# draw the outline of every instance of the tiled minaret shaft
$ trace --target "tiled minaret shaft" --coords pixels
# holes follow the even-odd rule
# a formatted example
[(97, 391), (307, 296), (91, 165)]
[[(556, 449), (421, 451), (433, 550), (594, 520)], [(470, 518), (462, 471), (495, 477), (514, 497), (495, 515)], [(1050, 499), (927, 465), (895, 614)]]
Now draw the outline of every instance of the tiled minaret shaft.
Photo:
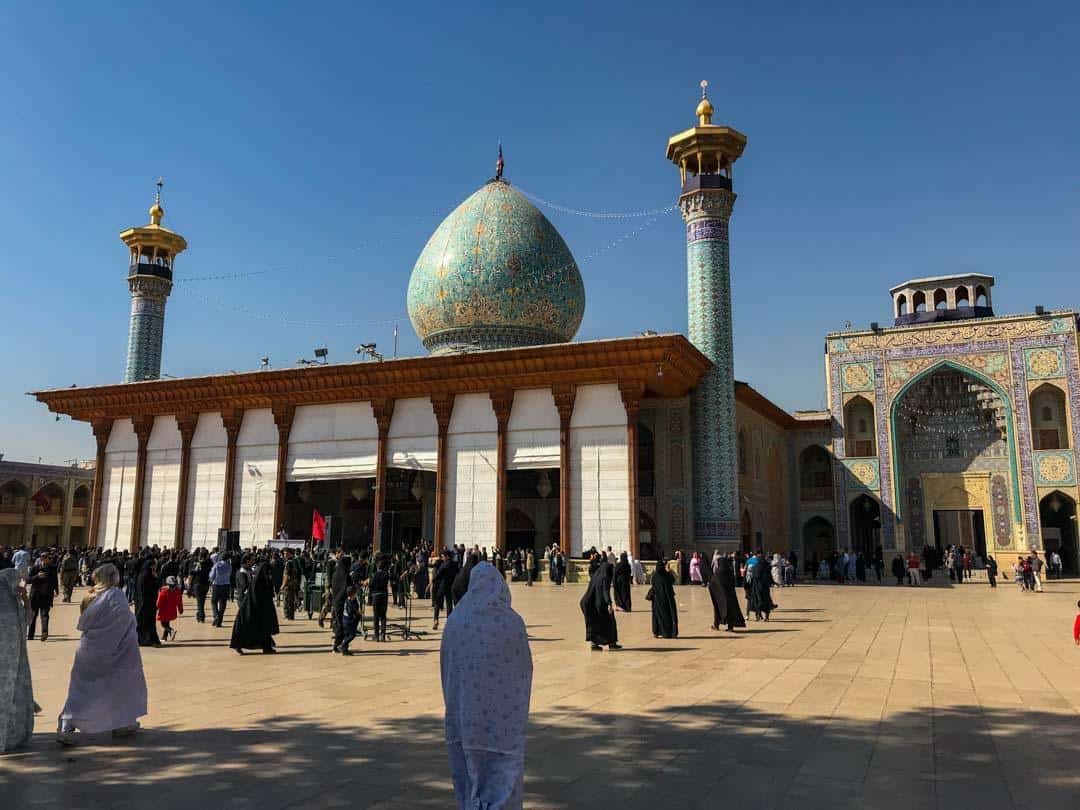
[(669, 138), (666, 157), (680, 168), (681, 192), (679, 204), (687, 229), (688, 295), (689, 340), (714, 364), (692, 394), (693, 452), (694, 543), (698, 546), (734, 547), (739, 537), (739, 504), (733, 362), (732, 315), (729, 252), (729, 221), (736, 196), (732, 189), (732, 167), (746, 145), (746, 137), (733, 128), (712, 124), (713, 107), (706, 95), (707, 82), (702, 82), (702, 98), (696, 110), (698, 124)]

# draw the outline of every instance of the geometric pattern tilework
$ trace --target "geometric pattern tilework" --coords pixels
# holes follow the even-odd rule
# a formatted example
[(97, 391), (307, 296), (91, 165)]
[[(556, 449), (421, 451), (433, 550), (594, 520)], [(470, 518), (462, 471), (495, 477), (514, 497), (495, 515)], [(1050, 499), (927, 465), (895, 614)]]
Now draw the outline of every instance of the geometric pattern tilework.
[(428, 350), (436, 353), (571, 341), (580, 326), (585, 307), (585, 291), (580, 272), (566, 242), (547, 218), (515, 188), (502, 181), (490, 181), (471, 195), (443, 220), (429, 239), (416, 262), (408, 284), (407, 307), (414, 328)]
[(874, 458), (860, 458), (852, 459), (846, 458), (841, 460), (848, 473), (848, 481), (853, 491), (875, 491), (880, 489), (880, 483), (878, 459)]
[(841, 366), (841, 380), (844, 392), (858, 392), (874, 390), (874, 375), (873, 364), (868, 362), (862, 363), (849, 363)]
[[(730, 277), (727, 221), (721, 217), (692, 215), (687, 231), (688, 275), (688, 316), (690, 341), (714, 364), (692, 395), (695, 538), (701, 540), (735, 540), (738, 536), (738, 499)], [(710, 194), (731, 194), (727, 192), (706, 192)]]
[(159, 378), (160, 374), (165, 306), (165, 298), (137, 295), (132, 297), (130, 313), (128, 342), (124, 382), (132, 382)]
[(1034, 456), (1034, 468), (1037, 486), (1073, 486), (1077, 483), (1072, 450), (1049, 450), (1047, 451), (1035, 451)]
[(1066, 363), (1063, 350), (1059, 347), (1039, 347), (1025, 349), (1024, 354), (1026, 375), (1028, 379), (1049, 379), (1065, 377)]
[[(1009, 369), (1007, 357), (1004, 352), (962, 355), (953, 355), (949, 358), (955, 362), (972, 368), (1003, 386), (1007, 386), (1009, 382)], [(899, 360), (891, 360), (887, 363), (888, 383), (893, 396), (909, 379), (940, 360), (938, 356), (928, 356)]]
[(926, 544), (923, 508), (923, 497), (921, 481), (920, 477), (911, 477), (908, 483), (908, 510), (906, 520), (909, 548), (920, 549)]
[(1007, 548), (1012, 546), (1012, 523), (1009, 512), (1008, 495), (1008, 487), (1004, 474), (995, 474), (991, 480), (991, 494), (992, 514), (995, 544), (1001, 548)]

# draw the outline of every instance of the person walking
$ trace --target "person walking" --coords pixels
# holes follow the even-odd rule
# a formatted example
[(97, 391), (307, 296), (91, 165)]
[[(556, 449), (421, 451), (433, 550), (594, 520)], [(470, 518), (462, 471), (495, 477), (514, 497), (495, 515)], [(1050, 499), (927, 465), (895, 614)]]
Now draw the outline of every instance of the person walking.
[(283, 573), (282, 589), (284, 593), (283, 603), (284, 617), (290, 621), (295, 620), (295, 613), (300, 601), (301, 582), (303, 577), (303, 571), (300, 561), (296, 556), (293, 549), (287, 548), (284, 553), (285, 557)]
[(918, 556), (913, 552), (909, 555), (908, 562), (908, 577), (909, 585), (917, 586), (921, 585), (920, 568), (920, 561)]
[(778, 606), (771, 600), (771, 588), (774, 583), (770, 567), (764, 564), (757, 566), (751, 582), (748, 607), (754, 613), (757, 620), (768, 622), (771, 612)]
[(163, 628), (162, 638), (165, 642), (175, 639), (176, 631), (171, 625), (183, 612), (182, 594), (176, 576), (171, 576), (166, 579), (166, 583), (159, 591), (156, 602), (157, 618)]
[(675, 576), (667, 568), (666, 563), (662, 560), (658, 560), (655, 567), (650, 588), (645, 597), (651, 604), (652, 616), (652, 631), (655, 638), (678, 638), (678, 612), (674, 589)]
[(41, 617), (41, 642), (47, 641), (49, 633), (49, 619), (55, 596), (59, 590), (56, 567), (50, 554), (46, 554), (30, 569), (28, 578), (29, 586), (30, 618), (26, 640), (34, 640), (38, 617)]
[(590, 642), (592, 651), (602, 650), (604, 644), (612, 650), (619, 650), (617, 627), (614, 615), (614, 607), (610, 594), (611, 588), (612, 566), (605, 564), (598, 565), (591, 578), (588, 587), (579, 604), (584, 616), (586, 631), (586, 641)]
[(77, 583), (79, 576), (79, 563), (77, 555), (73, 549), (69, 549), (65, 554), (62, 560), (59, 571), (59, 577), (63, 595), (62, 600), (65, 603), (71, 603), (73, 591)]
[[(273, 583), (269, 564), (263, 561), (252, 574), (248, 568), (251, 562), (251, 555), (247, 555), (237, 578), (238, 607), (229, 646), (242, 656), (245, 649), (261, 649), (264, 654), (276, 653), (273, 637), (280, 631), (275, 607)], [(242, 574), (246, 575), (247, 585), (242, 589), (241, 584)]]
[(998, 566), (996, 561), (993, 556), (987, 555), (985, 567), (989, 584), (991, 588), (996, 588), (996, 581), (998, 574)]
[(535, 556), (533, 550), (529, 549), (526, 555), (526, 566), (527, 586), (531, 587), (535, 578), (536, 566)]
[(374, 630), (374, 641), (387, 641), (387, 615), (390, 579), (385, 558), (380, 557), (376, 564), (376, 569), (370, 578), (368, 586), (373, 610)]
[(1044, 567), (1044, 563), (1037, 550), (1032, 550), (1030, 557), (1030, 563), (1032, 574), (1032, 580), (1035, 592), (1043, 593), (1042, 578), (1042, 574)]
[(77, 625), (82, 634), (73, 662), (66, 702), (60, 715), (58, 741), (65, 746), (77, 743), (76, 732), (90, 734), (111, 731), (114, 738), (130, 736), (139, 729), (139, 718), (147, 714), (147, 691), (135, 618), (130, 611), (125, 594), (120, 590), (121, 574), (114, 564), (104, 564), (94, 570), (92, 588)]
[(453, 598), (452, 594), (453, 584), (458, 572), (449, 550), (444, 550), (435, 565), (431, 587), (434, 618), (433, 630), (437, 630), (439, 626), (440, 611), (445, 607), (447, 617), (451, 616), (453, 609)]
[(343, 655), (352, 656), (349, 646), (359, 633), (359, 625), (362, 607), (358, 598), (356, 586), (350, 584), (346, 590), (346, 597), (343, 605), (342, 618), (342, 639), (335, 649)]
[(897, 585), (903, 585), (908, 570), (902, 555), (898, 553), (893, 559), (891, 566), (892, 575), (897, 579)]
[(616, 608), (624, 612), (632, 612), (631, 597), (632, 570), (628, 560), (627, 552), (622, 552), (618, 563), (614, 566), (612, 584), (614, 603)]
[(211, 563), (206, 549), (200, 549), (192, 563), (190, 570), (193, 591), (196, 602), (196, 622), (205, 624), (206, 614), (205, 610), (207, 597), (210, 591), (210, 579)]
[(469, 589), (447, 622), (440, 645), (441, 682), (445, 706), (445, 734), (456, 801), (460, 810), (492, 809), (517, 810), (523, 807), (525, 750), (533, 668), (525, 621), (512, 609), (510, 591), (503, 575), (489, 563), (479, 563), (472, 572)]
[(232, 579), (232, 567), (226, 556), (219, 554), (214, 554), (210, 557), (212, 564), (209, 574), (209, 581), (211, 589), (212, 619), (212, 626), (219, 628), (223, 626), (224, 613), (229, 599)]
[(745, 620), (740, 608), (736, 591), (737, 586), (734, 570), (734, 562), (731, 557), (723, 556), (718, 562), (716, 575), (709, 582), (709, 592), (713, 607), (714, 621), (712, 625), (712, 630), (718, 630), (724, 624), (729, 632), (734, 632), (736, 627), (746, 627)]

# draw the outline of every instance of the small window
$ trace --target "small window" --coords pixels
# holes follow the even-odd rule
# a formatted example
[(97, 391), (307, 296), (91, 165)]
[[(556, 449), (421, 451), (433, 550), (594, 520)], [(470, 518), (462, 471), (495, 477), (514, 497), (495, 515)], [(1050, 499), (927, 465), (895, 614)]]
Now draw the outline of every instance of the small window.
[(927, 308), (925, 294), (921, 292), (916, 292), (913, 298), (913, 307), (915, 312), (925, 312)]
[(902, 316), (906, 315), (908, 311), (908, 307), (907, 300), (905, 295), (901, 295), (898, 297), (897, 314), (898, 316)]
[(945, 441), (945, 457), (950, 458), (956, 458), (960, 457), (960, 448), (959, 439), (956, 437), (947, 437)]
[(935, 291), (933, 300), (935, 310), (945, 310), (947, 307), (947, 295), (944, 289), (939, 289)]
[(1041, 417), (1042, 421), (1047, 422), (1053, 421), (1053, 417), (1051, 409), (1049, 406), (1044, 406), (1041, 411)]
[(858, 421), (858, 425), (857, 429), (860, 434), (864, 434), (867, 432), (868, 428), (867, 422), (865, 418), (860, 418)]

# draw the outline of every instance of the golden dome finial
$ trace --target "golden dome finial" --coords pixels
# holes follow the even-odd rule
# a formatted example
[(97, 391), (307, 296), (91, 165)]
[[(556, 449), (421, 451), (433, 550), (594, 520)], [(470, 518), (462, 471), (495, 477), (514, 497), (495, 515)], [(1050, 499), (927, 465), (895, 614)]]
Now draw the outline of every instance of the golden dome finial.
[(711, 120), (714, 110), (712, 105), (707, 96), (708, 81), (703, 79), (700, 83), (701, 91), (701, 100), (698, 105), (695, 113), (699, 120), (699, 125), (703, 126), (707, 125), (711, 125)]
[(152, 225), (160, 226), (162, 220), (165, 212), (160, 203), (161, 194), (161, 190), (163, 186), (163, 178), (159, 176), (156, 186), (155, 201), (149, 210), (149, 214)]

